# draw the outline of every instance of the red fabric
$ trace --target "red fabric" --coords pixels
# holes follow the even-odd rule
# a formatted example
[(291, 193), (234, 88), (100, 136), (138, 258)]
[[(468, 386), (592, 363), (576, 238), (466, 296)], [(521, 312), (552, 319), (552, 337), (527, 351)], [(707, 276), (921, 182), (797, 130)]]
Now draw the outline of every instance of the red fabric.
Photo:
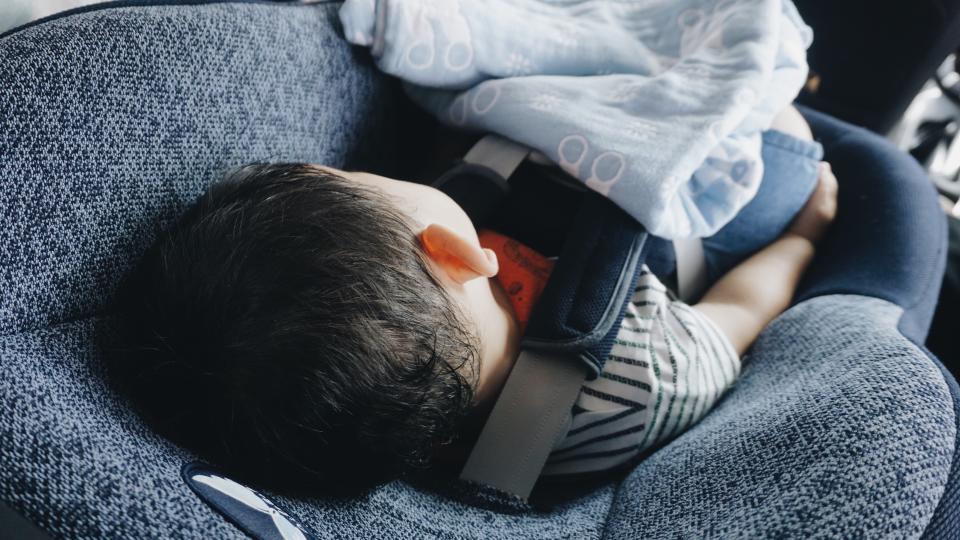
[(478, 234), (481, 246), (490, 249), (496, 253), (499, 264), (497, 278), (506, 292), (518, 321), (521, 332), (524, 331), (534, 305), (539, 298), (554, 266), (554, 261), (547, 258), (530, 248), (513, 239), (491, 230), (483, 229)]

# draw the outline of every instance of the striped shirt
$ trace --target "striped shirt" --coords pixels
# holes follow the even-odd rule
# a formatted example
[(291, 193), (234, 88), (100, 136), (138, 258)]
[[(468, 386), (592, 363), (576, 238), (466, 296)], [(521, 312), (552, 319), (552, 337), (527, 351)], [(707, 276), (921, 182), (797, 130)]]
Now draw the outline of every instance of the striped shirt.
[(724, 334), (705, 316), (677, 298), (644, 266), (609, 356), (599, 377), (585, 383), (571, 413), (569, 430), (554, 448), (542, 474), (547, 475), (583, 473), (604, 470), (626, 463), (644, 452), (677, 436), (702, 418), (734, 382), (740, 371), (740, 359)]

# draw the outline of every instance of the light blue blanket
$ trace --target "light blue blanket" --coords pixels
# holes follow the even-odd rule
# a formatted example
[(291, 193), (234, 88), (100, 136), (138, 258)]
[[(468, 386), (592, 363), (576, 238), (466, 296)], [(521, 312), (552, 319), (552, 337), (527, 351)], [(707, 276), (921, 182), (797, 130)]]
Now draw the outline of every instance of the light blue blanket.
[(788, 0), (346, 0), (339, 12), (347, 40), (369, 47), (381, 70), (407, 81), (410, 95), (443, 122), (468, 129), (498, 133), (536, 149), (591, 188), (613, 200), (656, 235), (668, 238), (710, 235), (729, 221), (756, 193), (762, 174), (760, 131), (769, 127), (774, 116), (794, 99), (807, 76), (806, 52), (813, 35)]

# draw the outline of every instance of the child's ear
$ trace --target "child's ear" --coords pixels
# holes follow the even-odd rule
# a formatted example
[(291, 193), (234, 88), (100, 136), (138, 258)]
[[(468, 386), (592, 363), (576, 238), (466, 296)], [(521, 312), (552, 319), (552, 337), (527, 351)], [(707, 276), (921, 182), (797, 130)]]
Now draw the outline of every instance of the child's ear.
[(433, 262), (455, 282), (461, 284), (480, 277), (492, 277), (496, 275), (499, 268), (495, 253), (491, 250), (483, 248), (476, 242), (466, 238), (452, 229), (436, 223), (431, 223), (420, 234), (420, 240), (424, 250)]

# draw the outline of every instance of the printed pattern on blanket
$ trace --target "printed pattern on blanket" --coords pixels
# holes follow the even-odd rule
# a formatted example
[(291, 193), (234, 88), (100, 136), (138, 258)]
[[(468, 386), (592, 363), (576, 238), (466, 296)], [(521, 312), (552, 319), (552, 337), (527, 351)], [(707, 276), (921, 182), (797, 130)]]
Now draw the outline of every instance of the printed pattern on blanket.
[(653, 234), (667, 238), (711, 235), (730, 220), (756, 193), (762, 174), (759, 134), (799, 92), (807, 74), (806, 49), (812, 41), (812, 31), (803, 23), (790, 0), (704, 0), (615, 2), (588, 0), (347, 0), (339, 12), (347, 40), (370, 48), (381, 70), (407, 81), (410, 95), (440, 120), (455, 127), (498, 133), (541, 151), (564, 170), (624, 208)]

